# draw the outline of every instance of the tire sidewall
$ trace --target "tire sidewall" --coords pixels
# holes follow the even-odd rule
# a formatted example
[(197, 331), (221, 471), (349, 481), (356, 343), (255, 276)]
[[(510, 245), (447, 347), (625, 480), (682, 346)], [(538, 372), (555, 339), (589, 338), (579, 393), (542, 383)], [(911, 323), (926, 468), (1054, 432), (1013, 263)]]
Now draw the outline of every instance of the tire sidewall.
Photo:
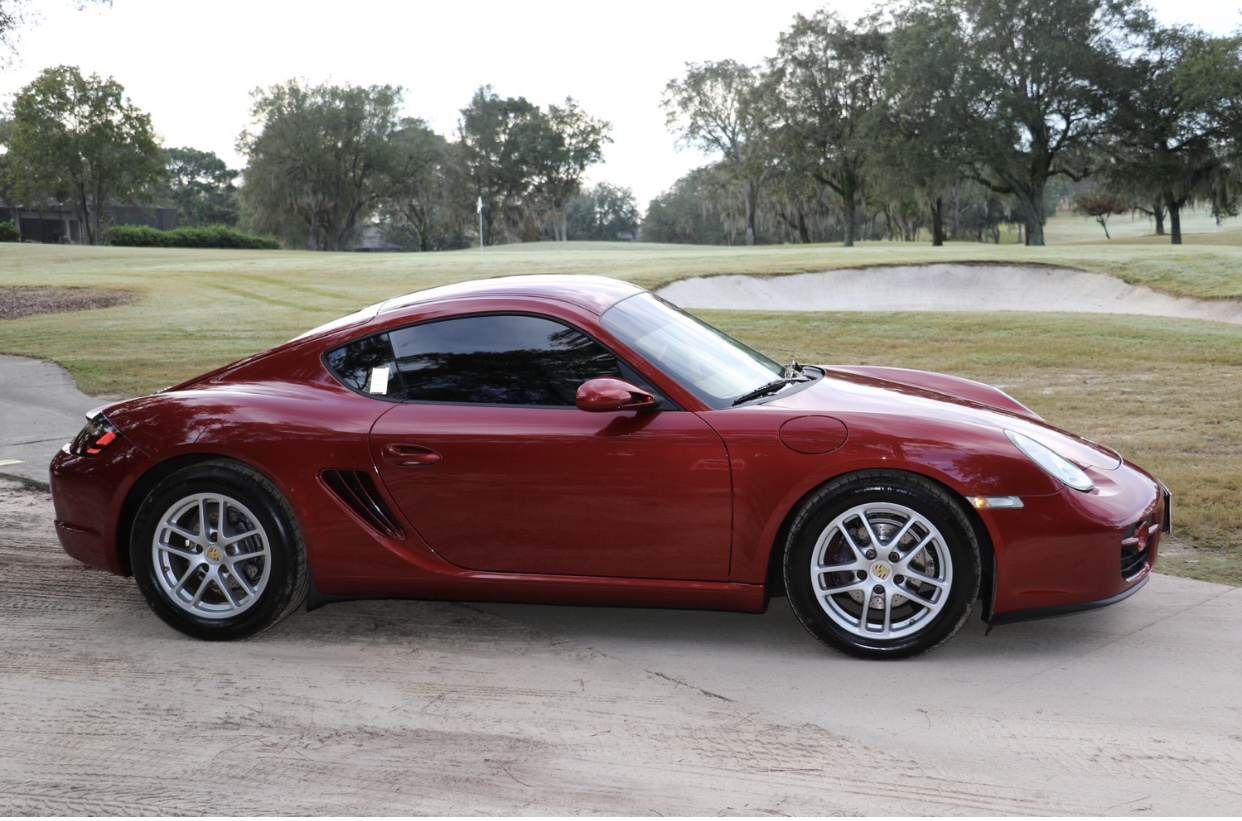
[[(137, 513), (130, 543), (131, 566), (139, 589), (155, 614), (172, 627), (195, 638), (211, 640), (233, 640), (247, 637), (266, 629), (285, 617), (299, 584), (299, 569), (304, 563), (300, 534), (284, 500), (270, 483), (258, 473), (241, 464), (213, 462), (186, 468), (174, 474), (155, 488), (144, 500)], [(166, 513), (183, 499), (201, 493), (216, 493), (231, 497), (248, 508), (265, 532), (269, 544), (271, 565), (266, 585), (255, 603), (240, 614), (224, 619), (209, 619), (189, 613), (172, 601), (160, 582), (153, 552), (153, 541)]]
[[(848, 654), (863, 658), (886, 659), (904, 658), (930, 651), (951, 638), (964, 623), (977, 596), (980, 582), (980, 563), (978, 542), (969, 523), (948, 492), (921, 477), (896, 474), (871, 477), (861, 476), (833, 482), (807, 499), (791, 526), (784, 557), (784, 576), (789, 603), (806, 629), (820, 641)], [(840, 626), (824, 610), (816, 596), (810, 566), (819, 536), (840, 515), (853, 507), (880, 502), (900, 504), (918, 512), (938, 528), (952, 563), (953, 579), (945, 605), (926, 625), (911, 635), (890, 639), (866, 638)]]

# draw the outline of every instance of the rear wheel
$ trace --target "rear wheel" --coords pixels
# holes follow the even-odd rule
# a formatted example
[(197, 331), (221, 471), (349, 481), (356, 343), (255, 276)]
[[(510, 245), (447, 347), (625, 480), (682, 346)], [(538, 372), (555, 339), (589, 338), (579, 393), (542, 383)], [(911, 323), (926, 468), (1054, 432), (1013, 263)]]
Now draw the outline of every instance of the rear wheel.
[(241, 639), (265, 630), (289, 615), (306, 598), (309, 576), (300, 531), (287, 502), (266, 478), (247, 466), (232, 461), (213, 461), (189, 467), (170, 475), (147, 496), (137, 514), (130, 547), (133, 572), (139, 588), (154, 612), (169, 625), (193, 637), (211, 640)]
[(821, 488), (804, 502), (792, 524), (784, 555), (785, 582), (792, 607), (807, 630), (826, 644), (849, 654), (866, 658), (903, 658), (932, 650), (954, 635), (966, 619), (979, 590), (981, 556), (974, 532), (957, 498), (938, 484), (917, 475), (876, 471), (842, 478)]

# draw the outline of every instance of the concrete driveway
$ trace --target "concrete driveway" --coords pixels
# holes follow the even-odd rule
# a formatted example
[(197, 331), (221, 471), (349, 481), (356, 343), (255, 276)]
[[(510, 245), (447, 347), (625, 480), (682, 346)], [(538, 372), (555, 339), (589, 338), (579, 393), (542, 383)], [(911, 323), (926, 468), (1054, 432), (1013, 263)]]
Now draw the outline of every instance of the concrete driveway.
[(0, 475), (8, 475), (47, 484), (49, 462), (62, 445), (73, 438), (85, 422), (84, 413), (104, 402), (81, 393), (68, 372), (53, 363), (22, 357), (0, 355)]

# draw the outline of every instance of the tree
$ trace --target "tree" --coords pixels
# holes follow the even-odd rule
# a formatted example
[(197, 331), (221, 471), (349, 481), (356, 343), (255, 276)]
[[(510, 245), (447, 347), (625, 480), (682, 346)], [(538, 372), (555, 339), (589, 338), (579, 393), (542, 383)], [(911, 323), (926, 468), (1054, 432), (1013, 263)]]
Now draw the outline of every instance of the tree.
[(13, 182), (11, 192), (17, 200), (29, 203), (51, 200), (70, 202), (82, 223), (87, 244), (101, 242), (103, 215), (114, 200), (129, 204), (150, 193), (164, 177), (163, 156), (148, 115), (131, 104), (121, 85), (111, 78), (84, 77), (76, 67), (62, 66), (47, 69), (17, 95), (7, 164)]
[(954, 94), (970, 103), (961, 122), (975, 178), (1001, 194), (1013, 194), (1026, 218), (1028, 245), (1043, 245), (1046, 217), (1044, 192), (1050, 178), (1059, 174), (1080, 180), (1091, 172), (1090, 153), (1102, 138), (1111, 90), (1117, 81), (1123, 53), (1134, 45), (1133, 37), (1148, 21), (1134, 0), (923, 0), (923, 6), (944, 22), (957, 42), (955, 50), (962, 55), (962, 72)]
[(544, 116), (547, 128), (531, 130), (530, 136), (538, 141), (529, 153), (533, 178), (532, 187), (535, 194), (543, 199), (551, 213), (554, 237), (561, 241), (567, 240), (566, 204), (579, 190), (585, 169), (601, 160), (603, 144), (612, 142), (608, 134), (610, 124), (592, 117), (582, 110), (572, 98), (566, 98), (563, 106), (549, 105)]
[(1111, 239), (1107, 227), (1107, 221), (1110, 216), (1125, 213), (1130, 209), (1128, 202), (1120, 197), (1106, 191), (1098, 190), (1077, 195), (1074, 199), (1074, 210), (1081, 215), (1093, 217), (1101, 226), (1105, 233), (1107, 239)]
[(540, 142), (549, 140), (550, 127), (541, 111), (523, 97), (500, 99), (488, 85), (476, 91), (469, 105), (461, 111), (459, 123), (459, 141), (462, 151), (463, 172), (482, 207), (484, 244), (497, 242), (497, 229), (501, 227), (506, 240), (511, 241), (521, 235), (533, 182), (534, 153)]
[(538, 238), (547, 227), (556, 240), (567, 239), (566, 204), (578, 191), (586, 168), (602, 159), (602, 146), (610, 141), (610, 123), (591, 117), (571, 98), (542, 110), (522, 97), (501, 99), (488, 85), (478, 89), (467, 107), (461, 110), (458, 132), (463, 172), (474, 192), (474, 201), (482, 204), (484, 243)]
[(235, 182), (240, 172), (230, 168), (213, 152), (184, 147), (166, 150), (168, 177), (165, 198), (177, 207), (180, 222), (189, 227), (214, 225), (236, 226), (238, 218), (236, 198), (237, 188)]
[(1150, 28), (1145, 45), (1130, 62), (1113, 101), (1110, 127), (1113, 164), (1109, 175), (1111, 187), (1135, 192), (1147, 212), (1156, 214), (1159, 234), (1161, 210), (1168, 213), (1172, 244), (1182, 244), (1180, 217), (1183, 208), (1196, 202), (1210, 202), (1215, 213), (1232, 213), (1236, 206), (1230, 179), (1235, 174), (1230, 159), (1236, 151), (1240, 123), (1230, 114), (1238, 105), (1233, 98), (1242, 92), (1242, 62), (1238, 59), (1241, 37), (1215, 38), (1187, 27)]
[(700, 64), (687, 62), (685, 76), (680, 80), (671, 80), (666, 86), (662, 103), (668, 128), (679, 135), (679, 144), (696, 147), (705, 154), (719, 153), (734, 179), (742, 199), (746, 229), (745, 240), (748, 246), (756, 243), (755, 223), (759, 188), (765, 174), (767, 159), (763, 138), (769, 127), (768, 110), (760, 105), (756, 97), (758, 83), (754, 70), (731, 60)]
[(783, 227), (790, 241), (805, 243), (831, 241), (834, 237), (823, 229), (832, 221), (832, 211), (825, 195), (826, 187), (814, 177), (810, 170), (802, 164), (808, 159), (803, 153), (775, 156), (766, 176), (764, 204), (778, 224)]
[(378, 205), (383, 181), (393, 159), (389, 141), (397, 126), (402, 89), (388, 85), (365, 87), (327, 85), (307, 86), (295, 79), (266, 90), (254, 90), (252, 112), (259, 131), (242, 133), (237, 146), (249, 159), (242, 192), (257, 228), (287, 237), (303, 236), (310, 250), (343, 250), (360, 222)]
[(697, 244), (728, 244), (730, 239), (719, 211), (707, 190), (712, 184), (712, 169), (695, 169), (676, 181), (673, 186), (650, 202), (642, 224), (643, 241), (651, 242)]
[(933, 8), (905, 7), (898, 12), (888, 42), (889, 57), (882, 76), (883, 104), (871, 121), (871, 139), (876, 150), (877, 187), (891, 199), (901, 201), (910, 198), (922, 203), (930, 217), (933, 246), (942, 246), (946, 238), (945, 198), (961, 178), (968, 159), (964, 147), (967, 137), (962, 128), (968, 114), (968, 101), (958, 94), (963, 68), (963, 56), (953, 19)]
[[(385, 175), (382, 191), (383, 205), (381, 209), (391, 230), (399, 233), (410, 232), (419, 250), (426, 251), (460, 246), (459, 213), (467, 209), (466, 198), (458, 193), (460, 171), (454, 167), (454, 148), (441, 136), (431, 131), (422, 119), (407, 118), (402, 120), (389, 140), (393, 154)], [(473, 217), (473, 209), (469, 208), (469, 215)]]
[(568, 239), (578, 240), (611, 241), (636, 238), (639, 229), (640, 218), (631, 189), (602, 182), (586, 189), (569, 201), (565, 209)]
[(13, 125), (12, 119), (0, 116), (0, 147), (4, 147), (0, 152), (0, 199), (8, 203), (14, 202), (11, 192), (13, 181), (10, 171), (11, 162), (8, 153), (8, 147), (11, 141)]
[(808, 169), (814, 178), (840, 196), (844, 210), (844, 245), (852, 247), (857, 233), (857, 206), (872, 145), (868, 137), (867, 121), (883, 95), (880, 80), (887, 55), (886, 35), (873, 20), (864, 21), (855, 29), (846, 24), (833, 12), (824, 8), (811, 17), (796, 15), (792, 28), (780, 36), (776, 56), (772, 59), (763, 97), (774, 106), (773, 129), (784, 154), (806, 157), (794, 163)]

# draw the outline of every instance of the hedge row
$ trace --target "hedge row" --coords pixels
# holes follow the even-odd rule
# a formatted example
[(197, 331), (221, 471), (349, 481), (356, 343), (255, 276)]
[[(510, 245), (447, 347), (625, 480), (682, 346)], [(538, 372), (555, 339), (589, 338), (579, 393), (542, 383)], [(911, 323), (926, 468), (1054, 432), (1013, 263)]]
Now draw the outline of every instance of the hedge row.
[(263, 250), (277, 250), (281, 246), (274, 239), (249, 235), (225, 226), (218, 225), (199, 228), (186, 227), (165, 231), (146, 226), (115, 226), (106, 231), (106, 243), (114, 246), (139, 247), (218, 248)]
[(0, 242), (16, 242), (20, 241), (20, 231), (12, 221), (4, 221), (0, 223)]

